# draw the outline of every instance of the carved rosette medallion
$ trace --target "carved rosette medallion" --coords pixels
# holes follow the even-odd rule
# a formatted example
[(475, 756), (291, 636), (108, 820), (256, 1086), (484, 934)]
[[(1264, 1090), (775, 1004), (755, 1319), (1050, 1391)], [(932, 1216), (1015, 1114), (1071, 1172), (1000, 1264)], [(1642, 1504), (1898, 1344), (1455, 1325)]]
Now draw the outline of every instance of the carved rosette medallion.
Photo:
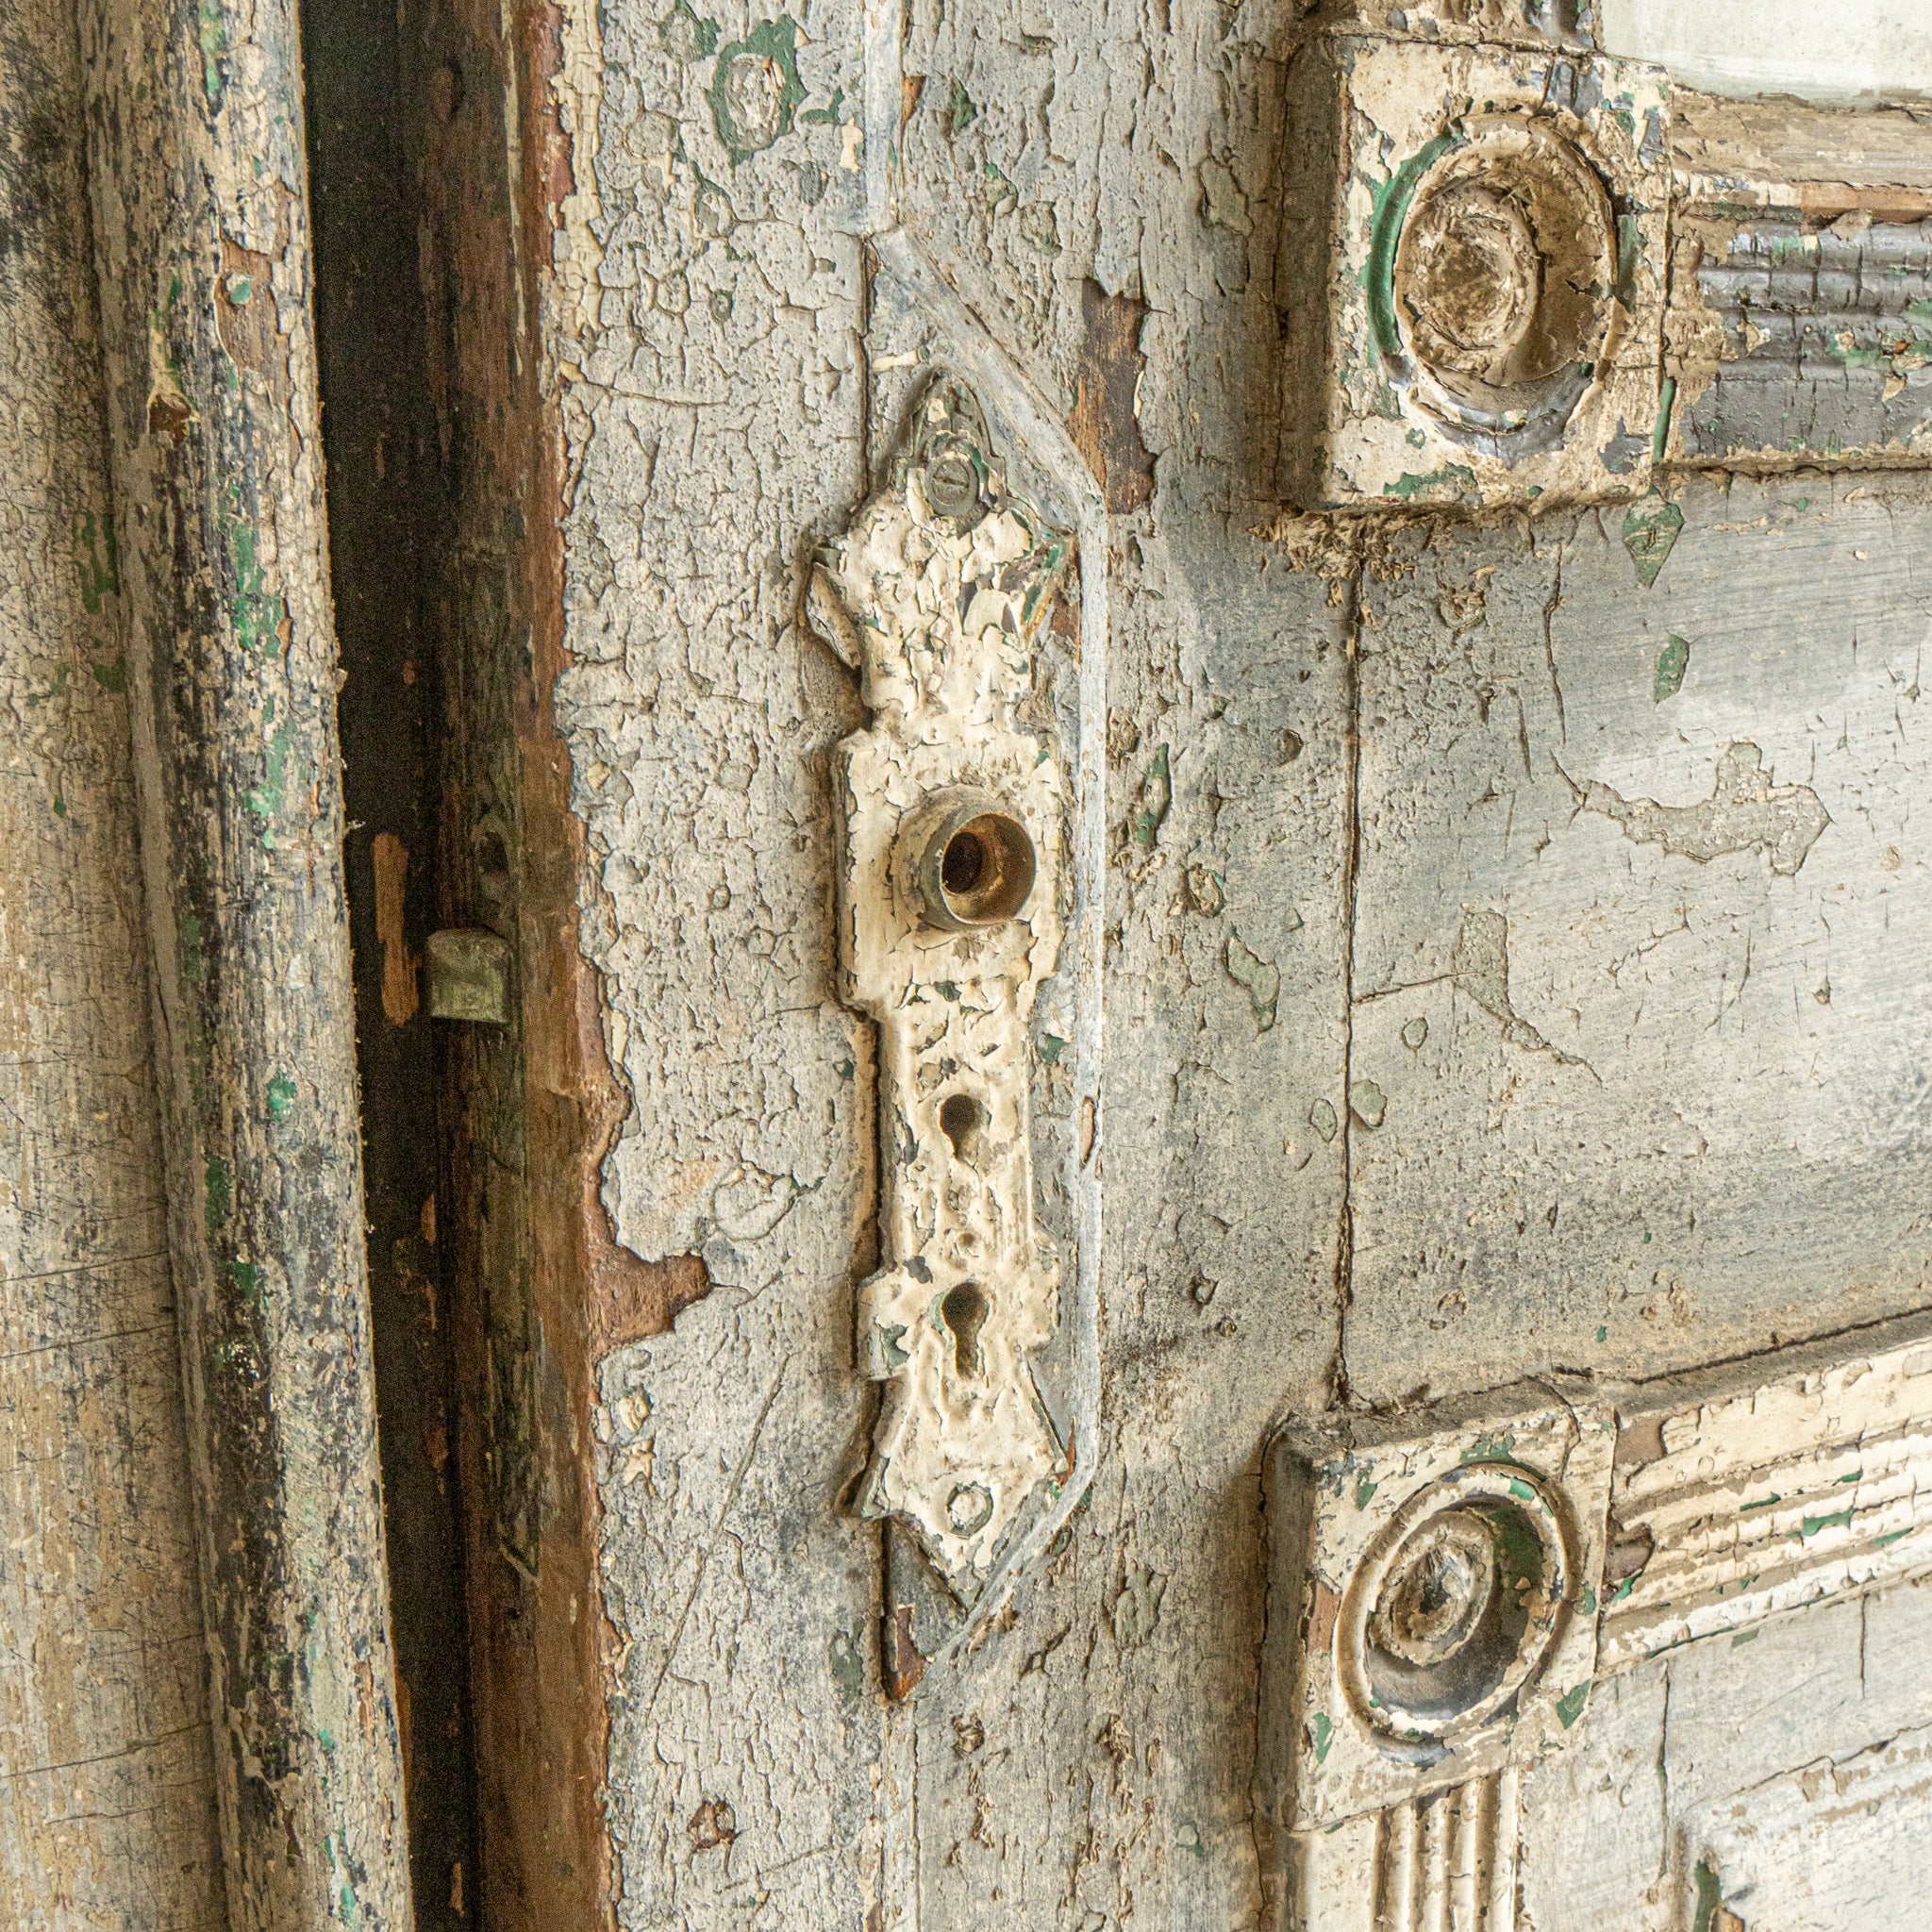
[(1661, 325), (1671, 181), (1666, 86), (1660, 72), (1553, 43), (1504, 46), (1340, 27), (1311, 37), (1291, 66), (1287, 205), (1316, 213), (1287, 225), (1281, 282), (1289, 313), (1283, 490), (1307, 508), (1521, 503), (1629, 494), (1644, 487), (1659, 433)]
[(1511, 1462), (1477, 1460), (1452, 1470), (1408, 1498), (1350, 1577), (1335, 1635), (1339, 1681), (1359, 1721), (1378, 1736), (1422, 1758), (1435, 1758), (1451, 1740), (1478, 1735), (1509, 1709), (1541, 1672), (1571, 1614), (1575, 1540), (1564, 1497), (1550, 1492), (1541, 1477)]
[(1537, 1387), (1441, 1405), (1417, 1417), (1344, 1418), (1323, 1429), (1281, 1435), (1267, 1461), (1271, 1576), (1257, 1796), (1293, 1925), (1322, 1925), (1335, 1900), (1379, 1901), (1377, 1925), (1429, 1924), (1427, 1900), (1466, 1895), (1494, 1932), (1512, 1924), (1519, 1774), (1562, 1741), (1587, 1705), (1592, 1674), (1615, 1434), (1608, 1406)]
[(1039, 988), (1055, 970), (1061, 939), (1065, 784), (1054, 743), (1017, 716), (1033, 691), (1033, 645), (1073, 557), (1071, 541), (1008, 488), (977, 403), (962, 383), (941, 380), (922, 402), (890, 487), (872, 499), (812, 575), (813, 624), (860, 674), (874, 724), (841, 746), (844, 845), (839, 921), (842, 996), (877, 1023), (882, 1266), (859, 1292), (860, 1358), (886, 1391), (859, 1508), (905, 1523), (959, 1603), (971, 1607), (1028, 1504), (1056, 1492), (1072, 1457), (1037, 1390), (1029, 1362), (1058, 1323), (1058, 1259), (1034, 1225), (1027, 1024)]

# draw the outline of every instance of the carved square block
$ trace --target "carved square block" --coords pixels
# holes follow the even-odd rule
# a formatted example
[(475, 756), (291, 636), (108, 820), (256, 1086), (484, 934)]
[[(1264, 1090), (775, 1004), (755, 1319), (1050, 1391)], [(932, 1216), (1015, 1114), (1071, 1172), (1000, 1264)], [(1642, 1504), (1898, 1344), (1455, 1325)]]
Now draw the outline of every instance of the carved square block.
[(1627, 495), (1646, 486), (1657, 429), (1670, 167), (1666, 81), (1660, 70), (1563, 49), (1443, 44), (1338, 30), (1307, 42), (1291, 66), (1280, 283), (1288, 325), (1282, 490), (1305, 508), (1512, 504)]
[(1270, 1445), (1266, 1468), (1270, 1576), (1257, 1804), (1283, 1830), (1310, 1831), (1530, 1760), (1561, 1740), (1584, 1710), (1592, 1678), (1614, 1427), (1608, 1407), (1527, 1385), (1394, 1418), (1347, 1417), (1325, 1428), (1284, 1433)]

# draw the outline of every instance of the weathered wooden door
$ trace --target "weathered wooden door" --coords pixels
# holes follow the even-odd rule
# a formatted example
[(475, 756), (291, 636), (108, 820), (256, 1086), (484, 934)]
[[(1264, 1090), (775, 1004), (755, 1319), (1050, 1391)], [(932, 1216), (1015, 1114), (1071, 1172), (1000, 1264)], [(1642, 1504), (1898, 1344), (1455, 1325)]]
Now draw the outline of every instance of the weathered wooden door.
[[(1909, 105), (1701, 94), (1843, 80), (1815, 19), (1752, 47), (1742, 11), (1465, 0), (1116, 5), (587, 0), (447, 27), (425, 178), (464, 578), (449, 688), (512, 749), (452, 790), (447, 916), (511, 942), (510, 1026), (461, 1048), (473, 1187), (443, 1208), (474, 1264), (473, 1575), (486, 1906), (507, 1925), (602, 1895), (623, 1926), (1439, 1931), (1913, 1927), (1932, 1835), (1932, 1003), (1921, 682), (1932, 608), (1932, 119)], [(1925, 27), (1874, 8), (1857, 88), (1924, 84)], [(501, 453), (522, 423), (546, 456), (526, 488)]]

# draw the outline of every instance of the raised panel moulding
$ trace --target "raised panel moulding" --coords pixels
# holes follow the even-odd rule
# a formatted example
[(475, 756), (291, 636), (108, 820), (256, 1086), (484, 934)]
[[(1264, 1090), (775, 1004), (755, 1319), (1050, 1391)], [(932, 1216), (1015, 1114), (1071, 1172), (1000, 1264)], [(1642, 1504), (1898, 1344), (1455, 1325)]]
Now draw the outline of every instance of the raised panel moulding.
[(1723, 103), (1678, 93), (1674, 98), (1672, 285), (1665, 323), (1665, 458), (1729, 463), (1825, 458), (1919, 467), (1932, 459), (1932, 111), (1900, 108), (1863, 112), (1765, 103)]
[(1871, 1589), (1932, 1567), (1932, 1316), (1917, 1316), (1725, 1367), (1647, 1383), (1616, 1398), (1617, 1455), (1610, 1493), (1610, 1541), (1598, 1669), (1615, 1670), (1702, 1635), (1743, 1628), (1775, 1612)]

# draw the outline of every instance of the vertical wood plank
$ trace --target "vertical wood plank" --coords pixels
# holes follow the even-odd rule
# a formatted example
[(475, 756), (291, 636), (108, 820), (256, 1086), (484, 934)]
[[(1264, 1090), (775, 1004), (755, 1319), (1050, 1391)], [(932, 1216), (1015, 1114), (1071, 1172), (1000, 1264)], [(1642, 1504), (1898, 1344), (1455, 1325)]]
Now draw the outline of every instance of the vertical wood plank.
[(342, 816), (313, 352), (300, 70), (293, 5), (87, 0), (81, 7), (94, 231), (108, 376), (108, 417), (128, 611), (128, 676), (166, 1134), (170, 1257), (180, 1318), (230, 1922), (235, 1932), (290, 1932), (343, 1922), (400, 1928), (409, 1918), (372, 1384), (352, 1006), (341, 855)]

